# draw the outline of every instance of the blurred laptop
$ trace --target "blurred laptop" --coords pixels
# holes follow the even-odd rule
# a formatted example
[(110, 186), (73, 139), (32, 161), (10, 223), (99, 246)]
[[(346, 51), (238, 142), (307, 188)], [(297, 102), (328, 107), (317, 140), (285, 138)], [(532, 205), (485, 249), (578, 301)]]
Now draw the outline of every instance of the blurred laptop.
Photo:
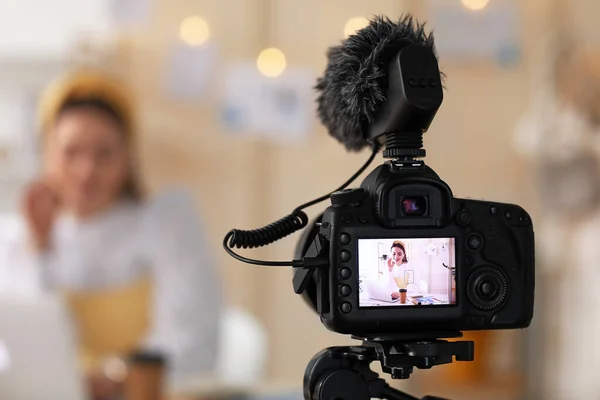
[(64, 304), (56, 297), (48, 295), (40, 296), (12, 296), (2, 295), (0, 299), (0, 399), (29, 400), (54, 399), (69, 400), (83, 400), (87, 399), (79, 367), (74, 334), (71, 321)]
[(389, 288), (390, 287), (380, 280), (373, 279), (369, 279), (364, 282), (369, 295), (370, 299), (375, 300), (393, 303), (399, 302), (399, 298), (393, 300), (391, 296), (392, 293)]

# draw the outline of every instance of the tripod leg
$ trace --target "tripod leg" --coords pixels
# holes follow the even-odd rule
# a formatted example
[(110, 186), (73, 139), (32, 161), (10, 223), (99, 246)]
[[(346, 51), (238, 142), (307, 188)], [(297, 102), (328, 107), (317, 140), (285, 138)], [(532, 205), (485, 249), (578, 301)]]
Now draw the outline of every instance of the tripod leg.
[(360, 373), (352, 368), (351, 362), (338, 355), (350, 349), (345, 347), (334, 347), (326, 349), (315, 355), (307, 367), (304, 378), (304, 400), (367, 400), (371, 399), (369, 384)]

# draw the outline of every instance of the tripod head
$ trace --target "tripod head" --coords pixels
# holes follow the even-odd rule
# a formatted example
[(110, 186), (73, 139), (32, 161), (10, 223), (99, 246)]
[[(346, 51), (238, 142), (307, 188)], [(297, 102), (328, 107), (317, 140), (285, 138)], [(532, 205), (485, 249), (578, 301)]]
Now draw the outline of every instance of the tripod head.
[[(411, 334), (386, 337), (352, 337), (363, 341), (362, 345), (358, 346), (330, 347), (316, 354), (306, 368), (304, 379), (304, 399), (309, 400), (365, 400), (373, 398), (396, 400), (420, 400), (412, 396), (392, 388), (376, 373), (370, 369), (370, 362), (379, 361), (384, 372), (390, 374), (393, 379), (408, 379), (415, 368), (428, 369), (436, 365), (452, 363), (454, 358), (458, 361), (472, 361), (474, 357), (474, 343), (469, 341), (448, 342), (439, 338), (452, 338), (463, 337), (461, 332), (438, 333), (432, 334)], [(426, 396), (421, 400), (445, 400), (437, 397)]]

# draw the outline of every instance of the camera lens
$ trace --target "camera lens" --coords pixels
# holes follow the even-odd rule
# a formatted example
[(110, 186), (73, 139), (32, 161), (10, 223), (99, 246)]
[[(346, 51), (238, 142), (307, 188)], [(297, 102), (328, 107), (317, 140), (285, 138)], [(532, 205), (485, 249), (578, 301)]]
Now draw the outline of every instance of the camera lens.
[(426, 214), (427, 208), (427, 204), (425, 198), (421, 196), (415, 197), (403, 197), (401, 204), (403, 213), (407, 216), (422, 216)]

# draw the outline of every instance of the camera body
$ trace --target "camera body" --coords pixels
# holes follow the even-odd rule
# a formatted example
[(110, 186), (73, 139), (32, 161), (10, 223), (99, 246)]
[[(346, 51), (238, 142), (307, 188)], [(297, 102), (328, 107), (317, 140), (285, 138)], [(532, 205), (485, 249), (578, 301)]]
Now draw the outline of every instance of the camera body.
[(420, 160), (385, 162), (370, 173), (359, 188), (336, 192), (330, 196), (331, 203), (297, 248), (297, 253), (323, 261), (328, 266), (295, 272), (303, 275), (307, 282), (303, 290), (299, 290), (294, 276), (296, 293), (301, 292), (320, 315), (324, 325), (332, 331), (360, 336), (380, 336), (413, 333), (470, 330), (526, 328), (533, 318), (534, 288), (534, 236), (532, 222), (527, 212), (517, 205), (467, 199), (454, 198), (450, 187), (430, 168)]

